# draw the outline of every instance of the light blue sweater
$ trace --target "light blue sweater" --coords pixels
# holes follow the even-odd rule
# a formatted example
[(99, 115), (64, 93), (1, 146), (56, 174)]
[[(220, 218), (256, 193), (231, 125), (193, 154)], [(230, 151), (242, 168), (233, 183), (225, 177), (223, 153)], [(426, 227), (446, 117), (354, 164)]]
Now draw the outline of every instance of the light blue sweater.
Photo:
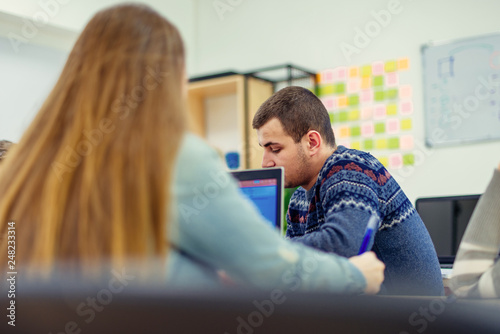
[(284, 292), (298, 290), (326, 290), (339, 293), (362, 293), (366, 285), (365, 279), (359, 270), (345, 258), (336, 255), (319, 252), (300, 244), (287, 241), (268, 225), (252, 203), (243, 197), (235, 181), (226, 171), (219, 156), (201, 139), (192, 135), (186, 135), (178, 157), (175, 176), (173, 208), (176, 214), (171, 225), (170, 238), (174, 248), (169, 256), (168, 279), (173, 286), (182, 287), (207, 287), (219, 285), (217, 271), (222, 270), (235, 282), (245, 286), (269, 289), (280, 289)]

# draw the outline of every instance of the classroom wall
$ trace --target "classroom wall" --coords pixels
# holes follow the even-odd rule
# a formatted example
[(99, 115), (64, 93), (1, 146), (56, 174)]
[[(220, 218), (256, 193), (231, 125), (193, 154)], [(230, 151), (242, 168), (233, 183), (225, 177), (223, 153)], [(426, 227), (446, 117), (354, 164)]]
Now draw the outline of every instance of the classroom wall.
[[(343, 1), (321, 0), (297, 1), (279, 0), (225, 1), (198, 0), (195, 71), (200, 74), (233, 69), (243, 71), (285, 63), (292, 63), (315, 71), (342, 66), (363, 65), (374, 61), (410, 57), (410, 68), (405, 80), (413, 86), (415, 152), (416, 158), (414, 168), (390, 172), (399, 180), (410, 199), (414, 202), (418, 197), (482, 193), (500, 159), (500, 141), (432, 149), (424, 146), (421, 46), (430, 41), (447, 40), (500, 31), (500, 2), (485, 0), (421, 0), (417, 1), (401, 0), (394, 3), (388, 0)], [(342, 42), (353, 45), (357, 29), (364, 29), (374, 18), (373, 12), (387, 11), (395, 4), (397, 9), (377, 36), (371, 38), (367, 46), (360, 49), (359, 53), (346, 58), (341, 49)], [(221, 1), (231, 7), (216, 7)]]
[[(176, 24), (183, 35), (188, 51), (188, 76), (196, 76), (229, 70), (244, 71), (278, 64), (291, 63), (316, 71), (343, 65), (351, 66), (408, 56), (411, 65), (405, 79), (413, 86), (415, 153), (420, 157), (413, 168), (404, 172), (392, 171), (412, 201), (419, 197), (479, 193), (484, 190), (494, 168), (500, 161), (500, 141), (433, 149), (424, 146), (421, 46), (429, 41), (453, 39), (500, 31), (500, 2), (485, 0), (412, 0), (400, 0), (395, 3), (388, 0), (360, 0), (356, 1), (318, 0), (298, 1), (278, 0), (150, 0), (142, 2), (149, 3)], [(98, 0), (19, 0), (0, 3), (0, 12), (14, 20), (7, 24), (0, 19), (0, 37), (22, 28), (22, 18), (29, 18), (42, 10), (42, 5), (56, 1), (60, 4), (46, 26), (53, 27), (29, 40), (31, 43), (67, 52), (78, 33), (97, 10), (122, 1)], [(342, 53), (340, 46), (344, 43), (353, 44), (358, 29), (364, 29), (381, 10), (396, 9), (377, 35), (350, 57)], [(7, 115), (0, 108), (0, 124), (22, 124), (16, 132), (20, 137), (20, 131), (30, 120), (37, 108), (38, 98), (29, 111), (20, 110)], [(19, 85), (16, 90), (27, 98), (34, 95), (33, 89)], [(1, 84), (6, 85), (5, 77), (0, 77), (0, 91), (4, 91)], [(47, 80), (42, 89), (48, 89), (51, 80)]]

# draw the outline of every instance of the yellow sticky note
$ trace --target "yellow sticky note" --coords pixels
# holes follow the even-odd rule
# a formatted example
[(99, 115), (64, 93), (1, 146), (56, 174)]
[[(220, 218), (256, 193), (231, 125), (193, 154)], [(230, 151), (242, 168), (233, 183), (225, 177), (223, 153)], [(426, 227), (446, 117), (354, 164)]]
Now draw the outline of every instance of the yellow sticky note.
[(384, 68), (385, 70), (385, 72), (393, 72), (397, 70), (397, 65), (396, 61), (392, 60), (391, 61), (387, 61)]
[(399, 70), (405, 70), (409, 69), (409, 60), (406, 56), (405, 58), (402, 58), (398, 59), (397, 64), (398, 71)]
[(371, 76), (372, 72), (372, 70), (371, 65), (365, 65), (361, 67), (361, 77), (366, 77)]
[(351, 148), (353, 149), (360, 150), (361, 148), (361, 143), (359, 141), (355, 141), (351, 143)]
[(404, 130), (410, 130), (412, 127), (412, 120), (410, 119), (403, 119), (401, 122), (401, 129)]
[(377, 139), (375, 142), (375, 148), (380, 150), (387, 149), (388, 144), (386, 139), (382, 139), (384, 138), (380, 139)]
[(372, 80), (371, 76), (367, 76), (369, 77), (362, 77), (361, 82), (361, 89), (368, 89), (370, 88), (372, 84)]
[(346, 126), (343, 126), (339, 128), (339, 138), (343, 138), (350, 137), (350, 128)]
[(359, 75), (359, 67), (350, 67), (349, 70), (349, 77), (351, 78), (358, 77)]
[(388, 157), (382, 156), (384, 157), (379, 157), (378, 159), (383, 166), (387, 168), (389, 163)]
[(386, 108), (386, 114), (389, 115), (394, 116), (392, 115), (397, 115), (397, 105), (395, 104), (388, 104)]
[(340, 108), (344, 107), (348, 105), (348, 101), (347, 96), (343, 95), (342, 95), (338, 97), (337, 102), (338, 107)]
[(348, 116), (348, 120), (350, 121), (354, 121), (359, 120), (360, 116), (360, 114), (359, 110), (355, 110), (357, 109), (353, 110), (350, 110)]

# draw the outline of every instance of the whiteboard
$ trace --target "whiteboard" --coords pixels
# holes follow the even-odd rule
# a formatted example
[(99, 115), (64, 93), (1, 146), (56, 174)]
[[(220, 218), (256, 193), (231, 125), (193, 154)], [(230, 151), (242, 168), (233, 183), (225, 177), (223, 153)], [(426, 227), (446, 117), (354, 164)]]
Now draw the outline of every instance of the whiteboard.
[(430, 43), (423, 46), (421, 50), (423, 63), (423, 83), (426, 144), (431, 147), (436, 146), (454, 145), (473, 142), (496, 140), (500, 140), (500, 33), (441, 43)]
[(6, 139), (14, 142), (18, 142), (25, 130), (29, 125), (53, 87), (65, 63), (67, 56), (65, 52), (50, 47), (28, 43), (20, 45), (17, 51), (13, 48), (10, 40), (6, 37), (0, 37), (0, 139)]

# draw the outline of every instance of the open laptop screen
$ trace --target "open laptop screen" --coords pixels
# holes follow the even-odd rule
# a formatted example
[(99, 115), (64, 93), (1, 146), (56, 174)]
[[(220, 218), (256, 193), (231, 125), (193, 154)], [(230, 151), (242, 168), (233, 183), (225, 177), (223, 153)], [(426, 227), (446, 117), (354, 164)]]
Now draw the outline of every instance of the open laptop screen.
[(271, 226), (281, 232), (282, 225), (283, 203), (283, 168), (268, 168), (264, 169), (259, 169), (235, 171), (230, 173), (237, 179), (241, 192), (255, 204), (264, 218), (268, 221)]

